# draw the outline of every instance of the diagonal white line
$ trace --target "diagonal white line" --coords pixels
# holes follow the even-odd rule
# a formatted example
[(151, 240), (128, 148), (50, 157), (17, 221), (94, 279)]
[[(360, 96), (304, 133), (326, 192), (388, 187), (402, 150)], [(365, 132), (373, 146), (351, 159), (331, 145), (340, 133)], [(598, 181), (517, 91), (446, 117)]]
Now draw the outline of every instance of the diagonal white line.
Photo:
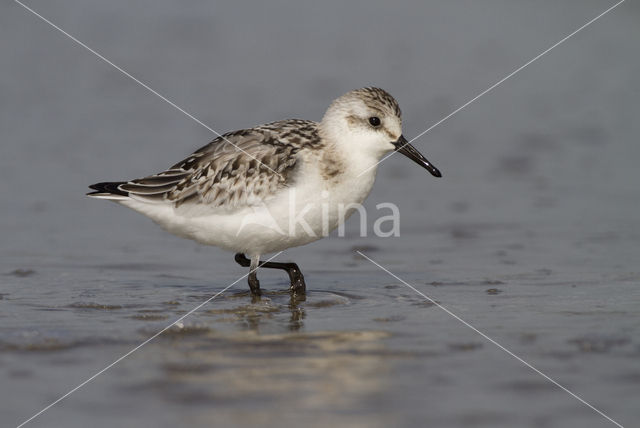
[(451, 311), (423, 293), (378, 263), (359, 251), (355, 251), (360, 255), (403, 284), (457, 320), (511, 356), (544, 378), (569, 394), (576, 399), (619, 427), (624, 428), (621, 424), (617, 422), (603, 412), (592, 405), (585, 400), (562, 385), (502, 345), (495, 340), (472, 325)]
[[(258, 267), (250, 271), (233, 282), (214, 295), (209, 298), (173, 322), (144, 341), (84, 381), (51, 403), (35, 414), (18, 425), (17, 428), (20, 428), (63, 400), (120, 362), (175, 325), (223, 293), (253, 272), (260, 268)], [(282, 253), (282, 250), (265, 261), (265, 263), (272, 260)]]
[(240, 151), (258, 162), (282, 178), (282, 175), (255, 157), (232, 142), (224, 136), (164, 96), (137, 78), (76, 38), (58, 26), (18, 0), (13, 1), (18, 4), (28, 11), (66, 36), (76, 43), (84, 48), (108, 64), (146, 89), (176, 109), (230, 144)]
[[(548, 48), (489, 87), (438, 121), (409, 141), (405, 144), (409, 144), (416, 140), (453, 116), (471, 104), (484, 95), (491, 91), (516, 74), (555, 48), (569, 39), (623, 3), (626, 0), (622, 0), (617, 3), (606, 10), (559, 41)], [(362, 175), (379, 164), (395, 154), (398, 150), (394, 150), (376, 163), (370, 166), (361, 172), (358, 177)]]

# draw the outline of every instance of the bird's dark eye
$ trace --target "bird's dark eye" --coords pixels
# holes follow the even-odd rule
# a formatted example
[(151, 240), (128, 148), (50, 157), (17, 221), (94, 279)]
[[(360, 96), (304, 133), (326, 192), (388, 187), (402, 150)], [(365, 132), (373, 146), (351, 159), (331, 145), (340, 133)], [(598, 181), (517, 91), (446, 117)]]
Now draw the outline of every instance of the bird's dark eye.
[(376, 127), (380, 126), (381, 122), (379, 118), (374, 116), (372, 118), (371, 116), (368, 120), (371, 126)]

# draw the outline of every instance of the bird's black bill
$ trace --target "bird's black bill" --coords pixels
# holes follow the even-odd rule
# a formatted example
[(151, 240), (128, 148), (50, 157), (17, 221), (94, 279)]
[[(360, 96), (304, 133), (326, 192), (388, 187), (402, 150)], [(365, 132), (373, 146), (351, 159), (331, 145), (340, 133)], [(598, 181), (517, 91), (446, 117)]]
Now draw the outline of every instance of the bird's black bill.
[(429, 171), (433, 176), (438, 177), (442, 176), (441, 172), (434, 166), (413, 146), (407, 141), (405, 137), (401, 135), (397, 141), (392, 143), (396, 146), (395, 150), (404, 155), (418, 164)]

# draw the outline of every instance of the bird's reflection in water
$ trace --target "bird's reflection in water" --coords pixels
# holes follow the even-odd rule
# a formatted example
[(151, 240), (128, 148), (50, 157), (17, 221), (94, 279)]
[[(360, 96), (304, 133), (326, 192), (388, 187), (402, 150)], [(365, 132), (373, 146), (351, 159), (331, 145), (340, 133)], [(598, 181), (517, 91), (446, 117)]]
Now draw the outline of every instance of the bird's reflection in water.
[(211, 309), (205, 312), (214, 315), (222, 315), (215, 320), (219, 322), (237, 322), (244, 329), (259, 332), (264, 328), (268, 328), (272, 325), (284, 325), (288, 331), (298, 331), (303, 327), (306, 314), (305, 304), (309, 296), (292, 294), (287, 291), (265, 291), (262, 296), (255, 296), (245, 291), (228, 295), (226, 300), (242, 300), (242, 304), (232, 307)]
[[(314, 332), (284, 331), (273, 333), (245, 328), (234, 333), (222, 333), (212, 330), (199, 335), (185, 335), (179, 340), (161, 340), (153, 344), (153, 354), (162, 356), (152, 375), (146, 382), (128, 385), (128, 391), (144, 392), (145, 397), (151, 394), (173, 405), (189, 405), (189, 417), (203, 421), (220, 420), (221, 416), (227, 418), (225, 425), (246, 425), (249, 418), (252, 425), (269, 426), (284, 426), (283, 416), (295, 422), (295, 426), (318, 426), (309, 423), (309, 414), (319, 414), (342, 426), (352, 426), (354, 417), (369, 427), (393, 425), (389, 423), (378, 424), (381, 415), (374, 413), (380, 396), (388, 387), (389, 366), (394, 359), (407, 357), (389, 351), (384, 343), (389, 334), (379, 331), (318, 331)], [(272, 319), (268, 311), (244, 315), (246, 326), (264, 328)], [(292, 315), (288, 328), (297, 328), (303, 323)], [(291, 314), (297, 313), (304, 317), (298, 302), (293, 302)], [(309, 307), (309, 317), (315, 311)]]
[(291, 294), (289, 303), (288, 307), (291, 314), (289, 324), (289, 331), (298, 331), (303, 325), (303, 321), (306, 316), (305, 308), (299, 304), (306, 301), (306, 295), (299, 295)]

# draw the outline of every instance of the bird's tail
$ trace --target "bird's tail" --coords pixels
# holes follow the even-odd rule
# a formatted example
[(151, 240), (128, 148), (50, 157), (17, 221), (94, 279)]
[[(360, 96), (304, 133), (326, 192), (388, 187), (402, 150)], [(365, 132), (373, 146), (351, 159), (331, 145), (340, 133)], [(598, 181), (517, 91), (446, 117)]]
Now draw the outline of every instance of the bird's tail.
[(115, 200), (121, 200), (128, 199), (129, 193), (120, 189), (121, 185), (127, 182), (102, 182), (100, 183), (93, 184), (88, 187), (96, 191), (88, 193), (87, 192), (87, 196), (104, 199)]

